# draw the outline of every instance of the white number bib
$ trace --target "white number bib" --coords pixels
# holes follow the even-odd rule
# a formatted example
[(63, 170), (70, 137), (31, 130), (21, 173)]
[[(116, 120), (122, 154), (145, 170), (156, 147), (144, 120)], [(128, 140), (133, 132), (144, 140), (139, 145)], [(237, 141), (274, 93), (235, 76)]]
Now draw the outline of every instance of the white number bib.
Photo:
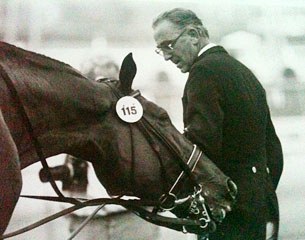
[(119, 117), (124, 121), (130, 123), (134, 123), (138, 121), (142, 118), (143, 114), (143, 108), (141, 104), (136, 98), (130, 96), (126, 96), (119, 99), (116, 105), (116, 111)]

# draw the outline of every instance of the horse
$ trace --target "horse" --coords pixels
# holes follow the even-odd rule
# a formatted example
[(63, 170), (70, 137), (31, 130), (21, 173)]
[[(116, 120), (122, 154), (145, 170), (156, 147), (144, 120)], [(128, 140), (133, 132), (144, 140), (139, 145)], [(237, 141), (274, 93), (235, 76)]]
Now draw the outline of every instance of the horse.
[[(41, 156), (47, 158), (62, 153), (69, 154), (92, 163), (97, 178), (112, 196), (126, 195), (162, 203), (154, 208), (156, 212), (168, 209), (177, 216), (187, 218), (191, 213), (195, 220), (199, 209), (203, 219), (207, 217), (210, 222), (219, 223), (224, 217), (226, 212), (231, 211), (237, 192), (235, 184), (199, 149), (174, 127), (166, 111), (142, 96), (140, 92), (132, 90), (132, 83), (137, 70), (131, 53), (124, 60), (121, 67), (119, 80), (108, 80), (97, 82), (88, 79), (69, 65), (46, 56), (20, 48), (4, 42), (0, 42), (0, 182), (0, 237), (5, 232), (22, 189), (22, 177), (21, 170), (41, 160)], [(136, 121), (119, 117), (123, 110), (130, 114), (142, 110), (142, 115), (138, 115)], [(118, 102), (126, 96), (138, 102), (128, 105), (128, 101), (118, 108)], [(199, 232), (186, 226), (184, 230)], [(204, 211), (207, 204), (208, 210)]]

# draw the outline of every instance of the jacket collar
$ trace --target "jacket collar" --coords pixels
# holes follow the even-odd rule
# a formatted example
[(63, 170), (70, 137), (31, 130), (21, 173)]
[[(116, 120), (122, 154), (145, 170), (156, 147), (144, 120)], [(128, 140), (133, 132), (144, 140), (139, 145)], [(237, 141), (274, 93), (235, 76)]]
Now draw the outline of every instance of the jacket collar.
[(217, 45), (213, 43), (209, 43), (206, 45), (199, 51), (198, 56), (199, 56), (211, 48), (217, 46)]
[(212, 46), (205, 51), (202, 52), (202, 50), (198, 53), (200, 54), (195, 61), (196, 62), (200, 60), (206, 56), (210, 54), (218, 52), (227, 53), (227, 51), (221, 46), (216, 45)]

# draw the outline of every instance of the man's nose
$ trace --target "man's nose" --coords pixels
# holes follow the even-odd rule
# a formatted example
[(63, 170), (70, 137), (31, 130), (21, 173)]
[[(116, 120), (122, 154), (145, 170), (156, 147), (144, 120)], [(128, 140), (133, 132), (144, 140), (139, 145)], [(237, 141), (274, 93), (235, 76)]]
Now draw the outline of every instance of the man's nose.
[(172, 56), (171, 54), (167, 52), (163, 52), (163, 56), (165, 60), (166, 61), (170, 60)]

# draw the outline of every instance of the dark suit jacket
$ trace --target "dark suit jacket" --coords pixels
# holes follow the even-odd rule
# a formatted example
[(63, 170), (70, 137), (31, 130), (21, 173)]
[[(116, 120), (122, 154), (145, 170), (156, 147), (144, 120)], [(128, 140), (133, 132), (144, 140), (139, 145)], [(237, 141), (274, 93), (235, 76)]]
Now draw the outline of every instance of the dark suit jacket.
[(275, 193), (283, 168), (283, 162), (282, 149), (271, 120), (264, 89), (252, 72), (244, 65), (232, 57), (221, 46), (216, 46), (203, 53), (195, 62), (190, 71), (188, 80), (185, 87), (183, 99), (185, 134), (192, 142), (197, 144), (216, 164), (226, 174), (237, 184), (239, 192), (235, 211), (249, 221), (259, 218), (263, 221), (267, 218), (278, 218), (278, 207)]

